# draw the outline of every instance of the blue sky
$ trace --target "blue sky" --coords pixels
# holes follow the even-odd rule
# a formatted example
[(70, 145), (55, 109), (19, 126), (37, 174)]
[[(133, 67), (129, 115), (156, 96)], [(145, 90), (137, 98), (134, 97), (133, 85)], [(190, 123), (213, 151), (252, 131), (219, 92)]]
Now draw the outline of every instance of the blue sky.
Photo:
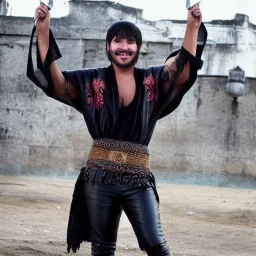
[[(185, 7), (186, 0), (117, 0), (112, 0), (113, 2), (117, 2), (125, 5), (143, 9), (144, 18), (149, 20), (170, 19), (186, 19), (186, 13), (187, 11)], [(203, 21), (209, 21), (213, 19), (233, 19), (236, 12), (237, 13), (243, 13), (249, 15), (250, 19), (252, 23), (256, 24), (256, 0), (202, 0), (201, 5), (200, 3), (203, 14)], [(12, 11), (13, 15), (22, 16), (33, 16), (34, 10), (38, 4), (40, 0), (9, 0), (12, 4), (13, 8)], [(69, 0), (54, 0), (55, 6), (52, 11), (52, 16), (57, 17), (64, 14), (64, 15), (68, 12), (67, 5), (64, 4)]]

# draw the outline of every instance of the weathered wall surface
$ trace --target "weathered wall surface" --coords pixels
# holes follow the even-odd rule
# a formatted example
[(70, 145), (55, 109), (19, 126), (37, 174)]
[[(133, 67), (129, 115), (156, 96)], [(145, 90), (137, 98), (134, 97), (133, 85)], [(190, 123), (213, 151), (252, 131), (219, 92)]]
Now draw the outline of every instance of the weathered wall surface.
[[(255, 154), (256, 136), (255, 99), (256, 87), (255, 50), (256, 38), (254, 26), (245, 18), (241, 20), (235, 20), (229, 24), (206, 24), (209, 34), (209, 38), (204, 55), (205, 64), (195, 85), (188, 93), (179, 107), (173, 114), (159, 121), (150, 144), (152, 167), (156, 169), (167, 169), (171, 172), (188, 173), (222, 173), (250, 175), (256, 177)], [(43, 173), (48, 174), (57, 171), (64, 175), (72, 174), (78, 170), (84, 163), (92, 142), (84, 123), (82, 115), (73, 109), (45, 96), (43, 92), (31, 83), (26, 76), (26, 65), (29, 41), (29, 37), (33, 22), (32, 18), (19, 18), (0, 16), (0, 173)], [(51, 26), (63, 56), (58, 62), (62, 70), (84, 67), (96, 67), (109, 65), (105, 53), (105, 38), (107, 27), (117, 20), (124, 19), (136, 22), (141, 29), (145, 40), (138, 65), (143, 66), (161, 64), (172, 50), (180, 46), (185, 26), (184, 22), (172, 21), (161, 21), (152, 23), (141, 19), (141, 11), (108, 2), (71, 1), (71, 15), (60, 19), (52, 19)], [(225, 88), (227, 81), (228, 70), (237, 65), (244, 69), (247, 77), (252, 77), (246, 79), (246, 94), (235, 103), (232, 98), (226, 95)], [(249, 42), (242, 34), (250, 33)], [(239, 65), (246, 59), (249, 65)]]
[(239, 98), (237, 102), (225, 93), (225, 88), (227, 81), (227, 77), (200, 77), (195, 85), (184, 98), (178, 109), (169, 116), (158, 122), (158, 126), (152, 139), (151, 143), (152, 161), (157, 169), (164, 169), (166, 167), (174, 172), (220, 174), (239, 174), (252, 176), (256, 177), (256, 153), (255, 149), (256, 141), (256, 119), (254, 110), (256, 106), (255, 97), (255, 93), (256, 79), (246, 79), (246, 92), (243, 97)]

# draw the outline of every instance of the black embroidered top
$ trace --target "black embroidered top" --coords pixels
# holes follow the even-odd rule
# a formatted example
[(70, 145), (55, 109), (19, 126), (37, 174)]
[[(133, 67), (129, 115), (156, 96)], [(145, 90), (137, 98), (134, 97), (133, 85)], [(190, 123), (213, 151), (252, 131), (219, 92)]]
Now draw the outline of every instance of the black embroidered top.
[[(176, 109), (185, 94), (191, 87), (194, 83), (197, 77), (197, 71), (202, 67), (203, 63), (201, 57), (207, 38), (207, 32), (203, 22), (199, 30), (196, 56), (192, 55), (183, 48), (170, 54), (169, 58), (176, 55), (176, 60), (173, 67), (173, 74), (171, 78), (171, 85), (167, 93), (163, 94), (162, 91), (161, 74), (165, 65), (147, 67), (149, 68), (135, 68), (134, 73), (136, 84), (136, 91), (135, 98), (128, 110), (119, 108), (119, 99), (114, 70), (112, 65), (104, 68), (90, 69), (81, 69), (63, 72), (67, 86), (68, 91), (71, 85), (76, 89), (78, 93), (76, 98), (56, 96), (53, 92), (53, 84), (49, 69), (51, 62), (61, 57), (61, 54), (51, 31), (50, 32), (49, 48), (44, 63), (41, 63), (37, 47), (37, 67), (35, 71), (32, 59), (32, 49), (35, 30), (35, 26), (32, 32), (28, 57), (27, 74), (28, 78), (44, 91), (46, 95), (71, 106), (78, 110), (84, 117), (89, 132), (93, 139), (126, 139), (133, 142), (147, 146), (151, 138), (157, 120), (167, 115)], [(83, 184), (86, 173), (84, 167), (77, 180), (73, 197), (70, 213), (67, 241), (68, 243), (68, 252), (71, 248), (74, 252), (79, 248), (81, 241), (90, 241), (90, 235), (88, 232), (88, 222), (83, 195)], [(188, 81), (184, 85), (182, 90), (174, 97), (171, 96), (175, 88), (177, 79), (186, 61), (190, 61), (190, 76)], [(132, 110), (131, 116), (126, 114), (131, 106)], [(125, 129), (127, 121), (129, 124), (129, 130)], [(149, 182), (152, 177), (149, 177)]]
[[(27, 76), (49, 96), (73, 107), (83, 114), (86, 123), (89, 131), (93, 139), (98, 138), (112, 138), (119, 113), (118, 91), (116, 83), (114, 70), (111, 64), (108, 68), (88, 69), (81, 69), (63, 72), (65, 79), (73, 85), (79, 92), (79, 97), (75, 99), (65, 97), (61, 98), (53, 94), (53, 86), (50, 74), (49, 67), (52, 61), (61, 57), (58, 47), (51, 31), (50, 32), (50, 45), (44, 63), (41, 63), (40, 58), (37, 58), (37, 68), (35, 72), (32, 60), (32, 45), (35, 28), (34, 28), (31, 38), (28, 62)], [(193, 56), (182, 47), (179, 51), (172, 53), (169, 57), (177, 55), (175, 64), (173, 68), (173, 73), (172, 82), (168, 92), (166, 93), (166, 97), (160, 98), (161, 85), (161, 75), (164, 65), (154, 66), (147, 68), (135, 68), (134, 72), (136, 83), (141, 85), (137, 92), (139, 99), (137, 102), (135, 116), (132, 126), (139, 126), (139, 131), (135, 139), (136, 143), (148, 145), (157, 120), (172, 112), (179, 104), (182, 98), (196, 80), (197, 74), (197, 70), (202, 67), (201, 55), (206, 39), (206, 31), (204, 26), (202, 25), (200, 30), (202, 31), (202, 45), (198, 45), (197, 57)], [(184, 90), (178, 95), (174, 99), (170, 100), (178, 77), (186, 61), (190, 61), (191, 67), (190, 78), (184, 87)]]

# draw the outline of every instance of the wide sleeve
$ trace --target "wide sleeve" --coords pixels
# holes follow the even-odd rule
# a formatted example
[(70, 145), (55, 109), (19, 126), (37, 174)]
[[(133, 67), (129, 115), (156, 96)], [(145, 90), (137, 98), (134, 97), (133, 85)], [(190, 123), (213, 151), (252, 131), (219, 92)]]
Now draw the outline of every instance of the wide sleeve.
[[(37, 43), (33, 41), (37, 38), (35, 37), (36, 29), (34, 25), (31, 35), (30, 41), (28, 58), (27, 65), (27, 77), (35, 84), (41, 89), (43, 90), (46, 95), (59, 101), (75, 108), (82, 113), (82, 106), (83, 108), (82, 99), (82, 93), (79, 89), (80, 87), (78, 83), (75, 85), (71, 84), (67, 79), (65, 85), (65, 96), (61, 97), (54, 94), (54, 87), (51, 76), (50, 71), (50, 66), (53, 61), (57, 60), (62, 57), (61, 53), (55, 40), (51, 30), (49, 32), (49, 47), (44, 62), (42, 63), (39, 55), (39, 51)], [(71, 90), (77, 92), (75, 97), (72, 98), (70, 95), (72, 95)], [(36, 59), (36, 65), (34, 65), (34, 59)], [(74, 77), (74, 70), (72, 73)]]
[(174, 71), (176, 74), (174, 75), (173, 86), (170, 87), (173, 92), (175, 85), (175, 79), (177, 79), (177, 75), (181, 73), (185, 63), (188, 62), (190, 63), (190, 75), (188, 81), (182, 86), (182, 90), (178, 91), (180, 92), (173, 97), (172, 98), (172, 93), (167, 93), (167, 98), (160, 114), (159, 119), (160, 119), (174, 111), (179, 105), (183, 97), (196, 81), (197, 75), (198, 70), (202, 68), (203, 62), (201, 59), (202, 54), (207, 38), (207, 31), (203, 23), (202, 23), (199, 29), (196, 56), (194, 56), (188, 52), (185, 48), (181, 47), (181, 49), (176, 51), (172, 53), (168, 56), (167, 60), (172, 57), (176, 56), (176, 59)]

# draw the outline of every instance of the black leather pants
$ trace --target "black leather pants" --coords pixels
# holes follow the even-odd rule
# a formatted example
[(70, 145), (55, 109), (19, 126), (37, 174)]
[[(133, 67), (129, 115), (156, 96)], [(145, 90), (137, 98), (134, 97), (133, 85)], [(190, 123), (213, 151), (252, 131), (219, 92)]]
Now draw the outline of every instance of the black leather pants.
[(163, 233), (160, 220), (159, 209), (155, 194), (152, 188), (148, 188), (126, 184), (120, 184), (117, 180), (112, 184), (101, 184), (85, 183), (85, 194), (90, 224), (90, 229), (92, 244), (92, 256), (114, 256), (116, 247), (117, 233), (122, 210), (124, 210), (134, 230), (141, 249), (145, 250), (149, 256), (169, 256), (170, 254), (169, 249), (166, 243)]

